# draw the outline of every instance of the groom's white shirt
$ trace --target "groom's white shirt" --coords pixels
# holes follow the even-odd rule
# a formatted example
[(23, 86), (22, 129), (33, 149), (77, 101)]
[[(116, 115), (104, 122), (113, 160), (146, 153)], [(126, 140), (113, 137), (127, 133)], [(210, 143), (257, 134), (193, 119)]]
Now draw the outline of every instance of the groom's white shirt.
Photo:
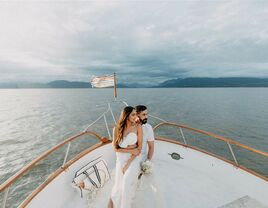
[(147, 123), (142, 125), (143, 135), (143, 141), (141, 153), (143, 161), (144, 160), (148, 159), (147, 158), (147, 153), (148, 155), (147, 148), (148, 144), (146, 143), (149, 141), (153, 141), (155, 140), (154, 135), (153, 129), (151, 125)]

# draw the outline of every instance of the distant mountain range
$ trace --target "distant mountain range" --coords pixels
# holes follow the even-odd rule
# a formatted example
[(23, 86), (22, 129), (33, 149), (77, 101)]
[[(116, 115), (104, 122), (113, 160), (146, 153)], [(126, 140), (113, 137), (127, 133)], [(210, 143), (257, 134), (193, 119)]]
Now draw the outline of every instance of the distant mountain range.
[[(18, 89), (23, 88), (92, 88), (91, 84), (88, 82), (71, 81), (61, 80), (56, 80), (51, 82), (45, 83), (27, 83), (29, 82), (21, 83), (23, 82), (15, 83), (0, 83), (0, 88), (9, 88), (13, 89), (18, 88)], [(134, 84), (130, 85), (120, 84), (121, 83), (117, 84), (118, 89), (119, 88), (128, 88), (133, 87), (135, 86)], [(139, 87), (142, 87), (142, 85), (135, 85)]]
[[(219, 78), (199, 78), (194, 77), (190, 78), (183, 78), (171, 79), (163, 82), (157, 85), (153, 86), (138, 84), (126, 84), (118, 83), (117, 86), (119, 88), (144, 88), (148, 87), (159, 88), (172, 88), (195, 87), (268, 87), (268, 78), (257, 78), (241, 77)], [(56, 80), (51, 82), (45, 83), (0, 83), (0, 88), (91, 88), (91, 84), (87, 82), (70, 81), (62, 80)]]
[(91, 87), (90, 83), (82, 82), (75, 82), (63, 80), (58, 80), (54, 81), (46, 83), (27, 83), (29, 82), (21, 83), (23, 82), (15, 83), (0, 83), (0, 88), (89, 88)]
[(169, 88), (176, 87), (268, 87), (268, 78), (259, 78), (239, 77), (231, 77), (227, 78), (181, 78), (168, 80), (154, 87), (164, 87), (162, 88), (169, 87)]

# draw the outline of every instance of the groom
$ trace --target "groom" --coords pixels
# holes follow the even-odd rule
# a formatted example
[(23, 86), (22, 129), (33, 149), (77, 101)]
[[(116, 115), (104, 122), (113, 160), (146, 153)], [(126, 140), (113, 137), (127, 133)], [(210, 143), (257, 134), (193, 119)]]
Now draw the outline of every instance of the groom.
[[(155, 141), (153, 129), (151, 125), (147, 123), (148, 117), (148, 111), (146, 106), (142, 105), (139, 105), (135, 107), (137, 115), (142, 125), (143, 135), (143, 141), (141, 153), (143, 162), (144, 161), (147, 160), (151, 160), (153, 156), (154, 152), (154, 139)], [(148, 146), (148, 154), (147, 151), (147, 144)]]

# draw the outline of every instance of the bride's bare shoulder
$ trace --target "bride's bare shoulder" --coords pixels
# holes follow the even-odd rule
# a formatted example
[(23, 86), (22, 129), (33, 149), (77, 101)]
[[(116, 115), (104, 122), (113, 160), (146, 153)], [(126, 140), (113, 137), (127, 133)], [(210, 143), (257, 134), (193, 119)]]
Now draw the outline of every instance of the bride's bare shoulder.
[(136, 124), (136, 128), (138, 132), (139, 131), (143, 129), (142, 128), (141, 124)]

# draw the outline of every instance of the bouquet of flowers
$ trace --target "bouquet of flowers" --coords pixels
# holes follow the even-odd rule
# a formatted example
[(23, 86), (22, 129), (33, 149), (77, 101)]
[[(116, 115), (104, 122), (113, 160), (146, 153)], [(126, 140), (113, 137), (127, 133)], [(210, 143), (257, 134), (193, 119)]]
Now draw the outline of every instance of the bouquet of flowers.
[(147, 160), (141, 163), (141, 172), (138, 177), (139, 180), (143, 174), (148, 174), (152, 173), (153, 165), (153, 163), (151, 161)]

